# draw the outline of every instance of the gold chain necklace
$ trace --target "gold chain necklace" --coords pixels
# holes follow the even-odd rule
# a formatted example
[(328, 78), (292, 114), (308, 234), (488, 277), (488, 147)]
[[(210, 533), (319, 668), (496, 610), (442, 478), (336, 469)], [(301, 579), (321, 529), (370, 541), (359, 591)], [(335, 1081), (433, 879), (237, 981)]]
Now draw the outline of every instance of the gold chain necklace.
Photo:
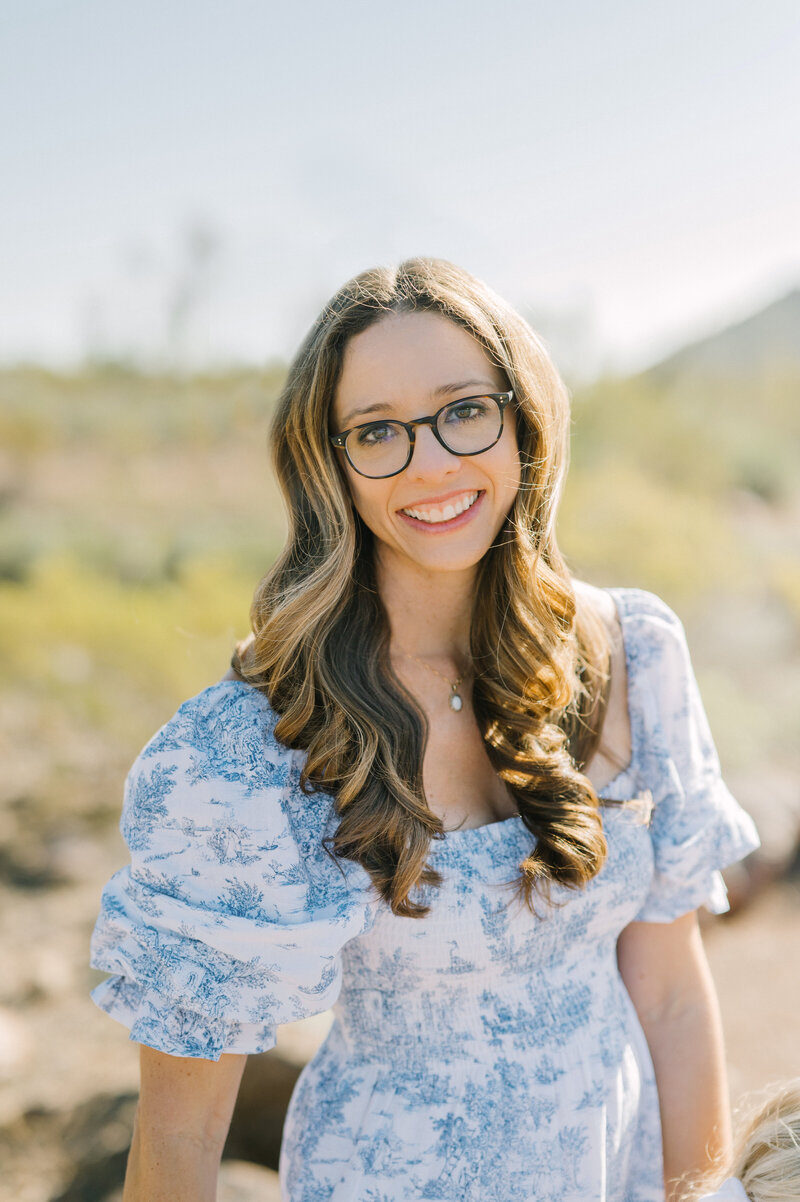
[(457, 712), (461, 711), (463, 704), (463, 699), (458, 691), (468, 673), (464, 673), (454, 682), (450, 680), (436, 669), (424, 661), (404, 650), (400, 649), (402, 654), (407, 658), (412, 660), (420, 665), (444, 681), (448, 686), (450, 690), (450, 696), (448, 702), (449, 706), (453, 711)]

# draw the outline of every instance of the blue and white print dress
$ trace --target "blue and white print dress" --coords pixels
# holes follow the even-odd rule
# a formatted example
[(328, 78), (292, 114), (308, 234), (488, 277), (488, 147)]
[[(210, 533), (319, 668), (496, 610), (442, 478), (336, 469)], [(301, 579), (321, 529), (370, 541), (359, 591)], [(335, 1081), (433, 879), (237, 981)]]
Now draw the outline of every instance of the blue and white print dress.
[(695, 683), (681, 625), (661, 600), (638, 590), (612, 590), (624, 634), (633, 750), (630, 765), (601, 793), (609, 854), (603, 870), (581, 891), (555, 888), (551, 907), (537, 918), (516, 900), (510, 886), (533, 838), (519, 818), (449, 833), (431, 846), (430, 861), (443, 875), (443, 886), (419, 890), (431, 908), (423, 919), (399, 918), (377, 899), (361, 866), (333, 860), (322, 845), (337, 823), (330, 797), (304, 794), (299, 785), (303, 754), (281, 746), (273, 736), (274, 715), (264, 696), (241, 681), (223, 681), (186, 703), (141, 753), (128, 778), (122, 826), (133, 861), (108, 882), (93, 942), (93, 965), (113, 975), (93, 992), (98, 1005), (130, 1028), (132, 1039), (173, 1055), (217, 1059), (223, 1052), (256, 1053), (273, 1046), (276, 1026), (334, 1006), (335, 1021), (323, 1047), (301, 1075), (287, 1118), (281, 1158), (282, 1191), (286, 1202), (664, 1202), (658, 1103), (649, 1050), (616, 966), (616, 939), (630, 921), (666, 923), (704, 903), (717, 913), (728, 905), (719, 871), (757, 846), (755, 827), (726, 790)]

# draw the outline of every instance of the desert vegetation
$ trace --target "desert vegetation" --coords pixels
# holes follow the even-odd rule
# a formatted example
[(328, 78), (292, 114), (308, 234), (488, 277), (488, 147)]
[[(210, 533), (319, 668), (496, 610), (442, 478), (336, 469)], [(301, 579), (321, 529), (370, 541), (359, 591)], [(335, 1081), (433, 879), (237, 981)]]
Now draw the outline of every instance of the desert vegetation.
[[(98, 364), (67, 375), (24, 366), (0, 372), (0, 730), (4, 770), (0, 782), (0, 891), (6, 971), (0, 991), (0, 1149), (9, 1166), (0, 1184), (0, 1200), (110, 1198), (125, 1146), (134, 1063), (125, 1035), (85, 1001), (94, 978), (86, 966), (87, 944), (100, 887), (125, 856), (116, 828), (124, 773), (140, 746), (181, 701), (224, 673), (235, 640), (247, 633), (250, 595), (283, 540), (284, 516), (269, 466), (266, 431), (284, 369), (155, 376), (121, 364)], [(707, 706), (729, 781), (762, 826), (768, 856), (790, 875), (800, 793), (800, 370), (786, 364), (746, 375), (703, 367), (599, 381), (575, 392), (572, 470), (562, 509), (560, 539), (575, 572), (600, 585), (635, 585), (659, 592), (684, 618)], [(746, 1060), (741, 1083), (758, 1085), (759, 1062)], [(798, 912), (782, 893), (790, 923)], [(94, 1178), (75, 1166), (100, 1165)]]

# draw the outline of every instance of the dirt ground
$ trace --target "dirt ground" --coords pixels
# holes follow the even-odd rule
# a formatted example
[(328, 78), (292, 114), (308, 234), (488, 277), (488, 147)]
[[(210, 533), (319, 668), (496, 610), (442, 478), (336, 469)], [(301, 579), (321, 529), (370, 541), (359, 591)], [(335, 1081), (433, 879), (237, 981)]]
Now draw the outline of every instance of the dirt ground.
[[(100, 1185), (122, 1171), (135, 1099), (138, 1056), (124, 1029), (98, 1012), (88, 999), (88, 990), (100, 976), (87, 970), (88, 937), (109, 860), (107, 851), (87, 843), (78, 858), (82, 884), (60, 889), (0, 891), (0, 932), (5, 968), (0, 1015), (0, 1202), (102, 1202), (117, 1195)], [(718, 989), (727, 1042), (733, 1104), (774, 1081), (800, 1075), (798, 1000), (800, 996), (800, 873), (795, 872), (766, 889), (755, 901), (733, 916), (708, 920), (703, 934)], [(327, 1029), (327, 1015), (281, 1030), (278, 1052), (284, 1063), (299, 1065), (311, 1055)], [(230, 1199), (261, 1196), (261, 1186), (248, 1195), (250, 1169), (231, 1166)], [(97, 1190), (77, 1184), (82, 1162), (99, 1165)], [(258, 1057), (267, 1076), (277, 1070)]]
[(800, 1075), (800, 876), (796, 874), (772, 886), (743, 912), (713, 921), (705, 931), (705, 944), (718, 991), (727, 1045), (731, 1093), (735, 1104), (746, 1091), (759, 1090), (771, 1082)]

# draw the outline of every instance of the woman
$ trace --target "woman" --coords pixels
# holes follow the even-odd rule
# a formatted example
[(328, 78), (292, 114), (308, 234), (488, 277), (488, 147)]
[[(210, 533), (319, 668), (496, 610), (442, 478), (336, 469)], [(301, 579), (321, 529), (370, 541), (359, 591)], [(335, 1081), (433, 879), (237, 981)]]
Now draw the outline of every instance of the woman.
[(718, 870), (755, 846), (755, 830), (723, 787), (678, 620), (657, 598), (630, 589), (605, 592), (572, 581), (556, 546), (553, 524), (565, 467), (568, 414), (566, 392), (537, 338), (515, 313), (474, 278), (444, 261), (412, 260), (397, 270), (370, 270), (344, 287), (324, 310), (291, 368), (274, 423), (274, 456), (291, 519), (288, 546), (254, 598), (252, 640), (234, 661), (238, 674), (188, 701), (142, 753), (129, 778), (123, 824), (133, 862), (107, 886), (93, 962), (114, 975), (94, 995), (142, 1043), (142, 1092), (124, 1202), (213, 1198), (216, 1169), (246, 1054), (273, 1046), (275, 1025), (336, 1005), (334, 1029), (295, 1090), (282, 1148), (282, 1189), (289, 1202), (364, 1200), (662, 1200), (665, 1185), (726, 1147), (728, 1126), (719, 1021), (694, 915), (697, 905), (726, 908)]

